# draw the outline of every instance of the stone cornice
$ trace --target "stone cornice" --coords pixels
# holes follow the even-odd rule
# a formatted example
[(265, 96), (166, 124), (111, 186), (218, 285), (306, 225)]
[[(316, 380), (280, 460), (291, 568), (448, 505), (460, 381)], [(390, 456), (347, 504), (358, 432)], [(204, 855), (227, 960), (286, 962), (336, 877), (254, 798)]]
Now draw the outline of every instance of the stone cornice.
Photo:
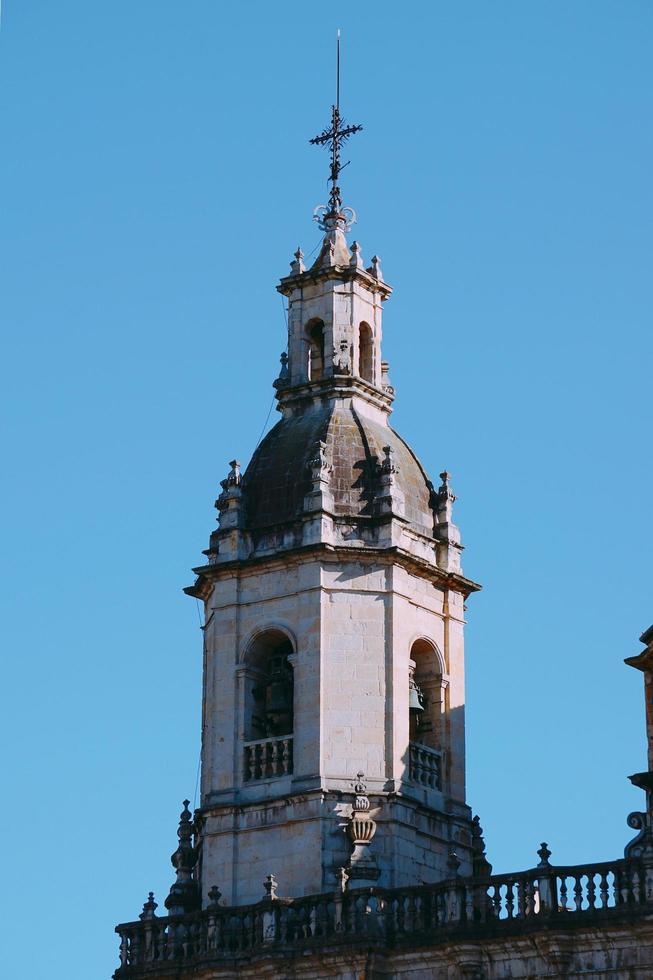
[(187, 595), (203, 599), (208, 597), (213, 582), (249, 569), (280, 568), (311, 558), (340, 562), (352, 560), (382, 562), (399, 565), (444, 589), (450, 589), (463, 595), (465, 599), (471, 594), (481, 590), (482, 586), (460, 574), (443, 570), (395, 546), (375, 549), (363, 546), (343, 546), (319, 543), (299, 546), (273, 555), (255, 556), (245, 559), (238, 559), (218, 564), (209, 564), (197, 567), (192, 570), (198, 577), (196, 582), (183, 590)]
[(343, 399), (357, 397), (361, 398), (386, 414), (390, 414), (394, 395), (360, 378), (350, 375), (334, 375), (316, 381), (306, 382), (297, 385), (277, 388), (278, 411), (282, 411), (287, 406), (301, 406), (321, 398), (338, 398)]
[(317, 268), (313, 267), (305, 271), (282, 278), (276, 288), (282, 294), (288, 296), (294, 291), (307, 285), (332, 280), (347, 282), (357, 281), (365, 288), (372, 292), (379, 292), (383, 301), (392, 294), (392, 287), (366, 270), (352, 265), (337, 265)]

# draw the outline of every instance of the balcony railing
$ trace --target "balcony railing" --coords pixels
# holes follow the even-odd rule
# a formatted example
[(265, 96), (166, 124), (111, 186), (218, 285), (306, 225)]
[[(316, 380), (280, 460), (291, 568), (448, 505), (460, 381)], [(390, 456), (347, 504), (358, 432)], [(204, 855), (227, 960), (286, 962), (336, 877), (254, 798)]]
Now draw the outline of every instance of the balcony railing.
[(409, 777), (412, 782), (435, 789), (441, 789), (441, 752), (420, 743), (410, 742), (409, 747)]
[(243, 777), (245, 782), (268, 779), (292, 774), (293, 768), (293, 736), (282, 736), (247, 742), (244, 747), (244, 764)]
[(121, 965), (113, 976), (118, 980), (155, 973), (165, 961), (229, 960), (257, 949), (286, 952), (295, 943), (306, 949), (326, 941), (347, 943), (358, 938), (383, 945), (426, 943), (451, 937), (498, 936), (513, 929), (552, 929), (557, 921), (565, 930), (584, 921), (589, 929), (623, 915), (653, 915), (653, 871), (638, 860), (620, 860), (601, 864), (561, 867), (548, 865), (519, 873), (485, 878), (453, 878), (439, 884), (397, 889), (369, 888), (293, 899), (267, 898), (255, 905), (236, 907), (211, 906), (199, 912), (183, 916), (154, 917), (118, 926)]

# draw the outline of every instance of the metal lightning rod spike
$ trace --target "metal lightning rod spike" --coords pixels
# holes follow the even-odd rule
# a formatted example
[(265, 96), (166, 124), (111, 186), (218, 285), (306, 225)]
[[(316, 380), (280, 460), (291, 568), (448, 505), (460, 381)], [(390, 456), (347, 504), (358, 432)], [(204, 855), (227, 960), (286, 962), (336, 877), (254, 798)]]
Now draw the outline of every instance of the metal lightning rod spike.
[(337, 80), (336, 103), (336, 107), (339, 111), (340, 78), (340, 28), (337, 31)]

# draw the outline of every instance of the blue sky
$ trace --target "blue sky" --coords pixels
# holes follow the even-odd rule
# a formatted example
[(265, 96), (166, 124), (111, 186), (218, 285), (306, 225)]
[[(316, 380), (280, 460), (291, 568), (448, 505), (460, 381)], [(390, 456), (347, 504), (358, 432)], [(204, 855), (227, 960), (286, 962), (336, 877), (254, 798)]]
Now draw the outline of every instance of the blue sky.
[(644, 801), (625, 776), (646, 767), (641, 677), (622, 664), (651, 620), (651, 428), (652, 6), (644, 0), (450, 2), (350, 5), (335, 14), (316, 5), (158, 1), (4, 0), (0, 36), (0, 315), (3, 331), (3, 698), (5, 887), (15, 919), (2, 963), (11, 977), (78, 979), (109, 976), (116, 964), (115, 922), (135, 917), (150, 888), (164, 901), (181, 799), (194, 796), (199, 746), (201, 639), (195, 602), (182, 595), (214, 525), (213, 500), (230, 458), (248, 459), (267, 418), (286, 327), (276, 286), (299, 242), (308, 254), (319, 240), (310, 213), (326, 196), (327, 155), (307, 143), (327, 122), (333, 91), (333, 39), (343, 29), (343, 112), (366, 129), (351, 142), (342, 190), (360, 216), (356, 232), (366, 258), (377, 252), (395, 292), (386, 308), (384, 350), (398, 394), (393, 422), (435, 478), (444, 466), (452, 470), (467, 574), (485, 586), (468, 604), (468, 799), (485, 826), (489, 857), (499, 871), (531, 866), (540, 841), (547, 839), (558, 864), (615, 858), (631, 835), (624, 818)]

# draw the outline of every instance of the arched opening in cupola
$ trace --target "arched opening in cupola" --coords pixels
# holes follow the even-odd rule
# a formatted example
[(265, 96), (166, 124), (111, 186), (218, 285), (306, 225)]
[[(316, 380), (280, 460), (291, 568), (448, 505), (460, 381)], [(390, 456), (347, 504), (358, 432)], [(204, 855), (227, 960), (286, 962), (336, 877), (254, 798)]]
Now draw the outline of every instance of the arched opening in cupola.
[(370, 383), (374, 383), (374, 345), (372, 329), (366, 322), (361, 322), (359, 329), (359, 376)]
[(306, 325), (306, 334), (308, 346), (308, 352), (307, 375), (309, 381), (317, 381), (322, 379), (324, 375), (324, 324), (322, 320), (318, 319), (313, 319)]

